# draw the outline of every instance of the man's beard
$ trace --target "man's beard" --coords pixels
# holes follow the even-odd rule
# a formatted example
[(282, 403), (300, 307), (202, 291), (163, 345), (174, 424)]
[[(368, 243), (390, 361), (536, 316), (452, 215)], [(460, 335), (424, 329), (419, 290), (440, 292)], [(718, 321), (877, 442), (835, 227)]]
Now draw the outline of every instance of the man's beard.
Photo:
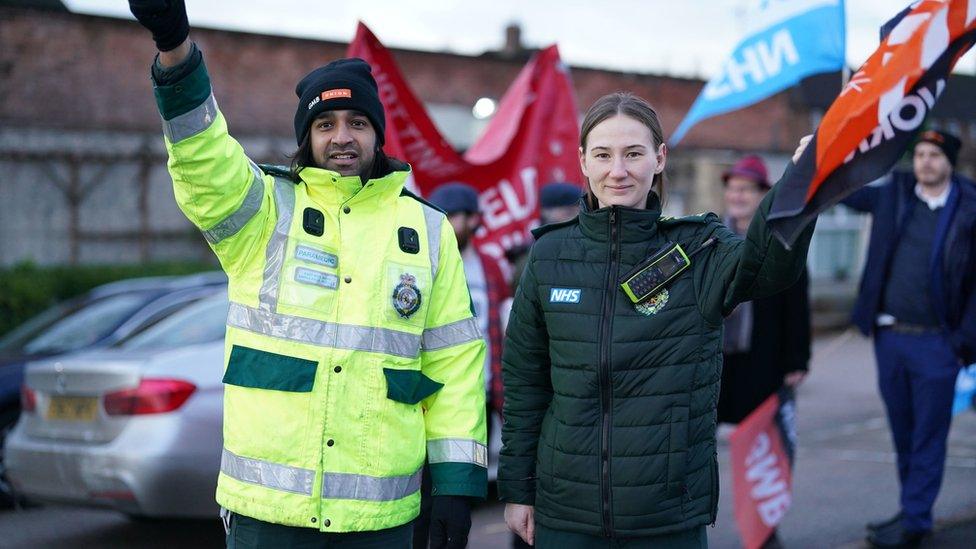
[[(368, 156), (363, 154), (359, 147), (355, 145), (341, 147), (331, 147), (326, 153), (324, 161), (319, 167), (340, 173), (345, 176), (358, 175), (364, 182), (371, 175), (373, 166), (376, 160), (376, 154)], [(355, 173), (349, 172), (355, 167)]]

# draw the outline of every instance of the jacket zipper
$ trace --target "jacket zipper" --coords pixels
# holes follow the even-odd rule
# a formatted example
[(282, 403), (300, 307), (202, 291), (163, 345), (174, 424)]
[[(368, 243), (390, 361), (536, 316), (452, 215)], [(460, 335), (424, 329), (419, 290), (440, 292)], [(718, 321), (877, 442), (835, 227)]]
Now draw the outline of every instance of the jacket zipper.
[(608, 292), (604, 300), (604, 310), (601, 318), (600, 375), (601, 405), (601, 484), (603, 527), (605, 536), (611, 536), (613, 530), (611, 504), (612, 500), (610, 470), (610, 438), (612, 399), (612, 388), (610, 376), (610, 359), (609, 354), (611, 339), (611, 331), (616, 293), (615, 282), (617, 278), (619, 246), (619, 233), (616, 222), (616, 209), (612, 207), (609, 214), (610, 244), (610, 260), (607, 271), (606, 287)]

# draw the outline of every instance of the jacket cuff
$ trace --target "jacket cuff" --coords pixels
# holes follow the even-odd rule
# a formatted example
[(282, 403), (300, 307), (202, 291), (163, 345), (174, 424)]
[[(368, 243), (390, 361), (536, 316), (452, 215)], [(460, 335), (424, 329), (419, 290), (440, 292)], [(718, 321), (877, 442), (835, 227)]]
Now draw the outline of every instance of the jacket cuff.
[(182, 79), (195, 69), (202, 59), (202, 54), (194, 42), (190, 42), (190, 51), (184, 59), (176, 65), (168, 67), (164, 67), (159, 60), (159, 54), (157, 54), (151, 68), (151, 75), (155, 85), (165, 85), (172, 84)]
[(497, 485), (499, 500), (508, 503), (512, 503), (526, 505), (535, 505), (536, 483), (535, 479), (519, 480), (506, 480), (498, 479)]
[(154, 78), (154, 93), (158, 108), (164, 120), (171, 120), (181, 115), (191, 111), (205, 102), (211, 94), (211, 84), (205, 64), (200, 54), (189, 56), (184, 68), (187, 72), (179, 70), (182, 65), (173, 68), (174, 71), (185, 74), (180, 78), (171, 82)]
[(487, 498), (487, 469), (483, 466), (467, 463), (444, 462), (429, 464), (432, 484), (432, 496), (464, 496), (476, 498), (483, 500)]

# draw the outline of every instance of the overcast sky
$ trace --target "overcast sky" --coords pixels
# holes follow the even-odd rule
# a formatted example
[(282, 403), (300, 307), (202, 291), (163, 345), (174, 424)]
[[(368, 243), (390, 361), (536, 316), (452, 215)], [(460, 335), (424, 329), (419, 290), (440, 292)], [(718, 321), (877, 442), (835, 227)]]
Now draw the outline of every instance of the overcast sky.
[[(514, 22), (521, 23), (524, 44), (537, 47), (558, 42), (563, 59), (574, 65), (707, 78), (713, 75), (741, 37), (746, 25), (743, 14), (752, 5), (765, 0), (429, 0), (407, 1), (377, 0), (337, 1), (279, 0), (268, 2), (241, 0), (186, 0), (190, 21), (203, 26), (340, 41), (351, 40), (358, 20), (363, 20), (384, 44), (391, 47), (472, 54), (501, 47), (505, 25)], [(877, 47), (879, 25), (909, 4), (908, 0), (847, 0), (847, 60), (854, 67), (864, 62)], [(119, 0), (65, 0), (70, 9), (82, 13), (131, 17), (126, 2)], [(955, 70), (976, 75), (976, 51), (970, 51)]]

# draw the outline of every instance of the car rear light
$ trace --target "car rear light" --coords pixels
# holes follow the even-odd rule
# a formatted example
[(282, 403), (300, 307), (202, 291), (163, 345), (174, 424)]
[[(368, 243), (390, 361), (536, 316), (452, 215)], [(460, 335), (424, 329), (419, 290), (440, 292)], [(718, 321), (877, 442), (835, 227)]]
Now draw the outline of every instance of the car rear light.
[(36, 412), (36, 395), (34, 391), (25, 385), (21, 385), (21, 408), (23, 412)]
[(170, 379), (143, 379), (137, 388), (117, 391), (104, 395), (104, 407), (107, 414), (116, 416), (125, 415), (142, 415), (171, 412), (182, 406), (195, 390), (195, 385), (186, 381)]

